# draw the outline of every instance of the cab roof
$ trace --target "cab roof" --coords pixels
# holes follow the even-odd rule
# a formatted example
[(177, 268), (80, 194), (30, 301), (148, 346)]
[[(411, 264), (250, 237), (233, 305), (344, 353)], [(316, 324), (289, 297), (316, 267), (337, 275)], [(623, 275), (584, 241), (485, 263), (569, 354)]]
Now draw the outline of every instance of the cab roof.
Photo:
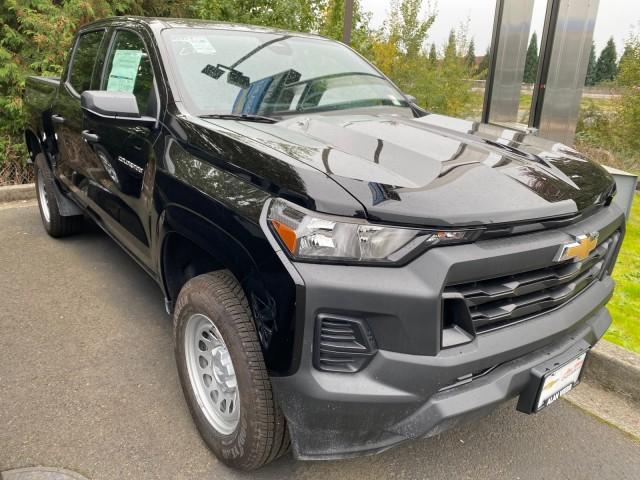
[(99, 20), (83, 26), (83, 29), (94, 26), (133, 22), (140, 24), (146, 25), (153, 30), (158, 30), (178, 28), (192, 28), (215, 29), (279, 34), (322, 39), (326, 38), (316, 34), (252, 25), (236, 23), (207, 20), (180, 18), (150, 17), (134, 16), (117, 16)]

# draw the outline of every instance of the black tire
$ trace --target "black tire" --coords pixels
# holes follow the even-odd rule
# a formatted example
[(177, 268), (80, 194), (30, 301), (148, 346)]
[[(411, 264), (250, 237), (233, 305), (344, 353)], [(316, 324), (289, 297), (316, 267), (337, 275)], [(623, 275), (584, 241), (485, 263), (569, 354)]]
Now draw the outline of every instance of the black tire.
[[(39, 209), (43, 225), (46, 231), (51, 237), (58, 238), (65, 237), (76, 234), (82, 230), (84, 216), (81, 215), (71, 216), (61, 216), (54, 191), (56, 187), (53, 182), (55, 181), (48, 166), (44, 154), (40, 153), (36, 156), (35, 162), (36, 194), (38, 201)], [(45, 195), (41, 194), (43, 188)], [(42, 204), (46, 201), (46, 205)]]
[[(231, 467), (244, 470), (256, 469), (276, 459), (288, 451), (290, 444), (285, 419), (273, 396), (271, 385), (250, 309), (241, 286), (229, 271), (223, 270), (202, 275), (189, 280), (179, 293), (174, 312), (174, 336), (177, 367), (184, 395), (195, 423), (203, 439), (220, 460)], [(206, 315), (221, 334), (228, 349), (235, 370), (240, 400), (240, 412), (238, 424), (232, 433), (225, 435), (219, 432), (209, 421), (199, 404), (188, 372), (185, 336), (188, 320), (195, 314)]]

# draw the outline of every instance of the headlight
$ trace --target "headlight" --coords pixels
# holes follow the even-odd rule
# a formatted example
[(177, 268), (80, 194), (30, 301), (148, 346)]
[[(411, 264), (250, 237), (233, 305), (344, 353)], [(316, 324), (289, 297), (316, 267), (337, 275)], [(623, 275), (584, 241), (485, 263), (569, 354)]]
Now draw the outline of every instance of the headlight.
[(468, 242), (474, 240), (480, 234), (479, 230), (430, 230), (390, 227), (371, 224), (363, 220), (350, 219), (315, 213), (281, 199), (275, 199), (270, 203), (267, 217), (268, 223), (287, 251), (296, 259), (322, 261), (394, 263), (399, 261), (415, 250), (432, 246)]

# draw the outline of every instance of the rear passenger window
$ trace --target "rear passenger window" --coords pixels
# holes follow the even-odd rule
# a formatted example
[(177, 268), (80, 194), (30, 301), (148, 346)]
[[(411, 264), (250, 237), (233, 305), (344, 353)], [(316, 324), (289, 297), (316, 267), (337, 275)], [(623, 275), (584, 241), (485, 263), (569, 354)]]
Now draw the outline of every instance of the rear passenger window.
[(79, 94), (91, 88), (91, 82), (95, 63), (99, 50), (102, 39), (104, 36), (104, 30), (85, 33), (78, 38), (74, 53), (69, 78), (69, 82), (75, 91)]
[(148, 53), (142, 40), (137, 34), (125, 30), (117, 31), (107, 62), (105, 84), (102, 88), (108, 91), (128, 92), (135, 94), (140, 114), (154, 114), (149, 111), (153, 101), (153, 72)]

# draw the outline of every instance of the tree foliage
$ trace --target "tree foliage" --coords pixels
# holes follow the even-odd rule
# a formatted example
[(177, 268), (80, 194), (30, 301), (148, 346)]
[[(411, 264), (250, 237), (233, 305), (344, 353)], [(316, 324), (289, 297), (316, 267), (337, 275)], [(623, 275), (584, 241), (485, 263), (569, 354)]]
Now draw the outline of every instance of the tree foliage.
[(97, 18), (108, 16), (114, 13), (114, 7), (123, 8), (123, 3), (113, 4), (105, 0), (68, 0), (63, 2), (47, 0), (5, 0), (0, 7), (0, 167), (3, 162), (21, 162), (27, 155), (22, 139), (24, 120), (22, 98), (26, 76), (30, 75), (55, 76), (60, 74), (63, 67), (65, 57), (74, 33), (78, 27)]
[(473, 71), (475, 68), (475, 43), (473, 39), (470, 40), (465, 58), (465, 63), (469, 71)]
[(486, 51), (479, 65), (478, 65), (476, 77), (482, 79), (486, 79), (487, 77), (490, 64), (491, 56), (491, 46), (488, 46)]
[(626, 45), (627, 55), (621, 60), (617, 80), (618, 84), (624, 89), (620, 100), (617, 121), (618, 119), (618, 130), (617, 135), (623, 137), (624, 145), (638, 157), (640, 157), (640, 114), (640, 36), (630, 37)]
[(537, 34), (538, 33), (534, 32), (530, 40), (526, 55), (523, 79), (523, 83), (535, 83), (537, 80), (537, 73), (539, 60), (538, 47), (538, 43)]
[(596, 75), (596, 50), (595, 43), (592, 42), (588, 66), (585, 81), (585, 86), (594, 86), (597, 80)]
[(437, 48), (432, 42), (429, 48), (425, 48), (429, 33), (437, 14), (430, 5), (417, 0), (395, 0), (391, 3), (389, 16), (382, 29), (375, 37), (372, 47), (371, 60), (400, 87), (402, 91), (416, 97), (418, 103), (435, 112), (457, 116), (463, 116), (471, 112), (472, 97), (468, 80), (472, 75), (465, 57), (469, 49), (466, 24), (461, 25), (457, 32), (453, 29), (447, 43), (443, 48), (442, 58), (438, 58)]
[(612, 36), (602, 51), (596, 63), (596, 83), (615, 80), (617, 73), (617, 55), (616, 46)]
[(621, 95), (619, 99), (613, 101), (611, 107), (606, 110), (592, 101), (587, 108), (583, 108), (578, 126), (578, 141), (591, 147), (608, 150), (621, 159), (619, 167), (635, 171), (640, 171), (640, 118), (640, 36), (636, 35), (631, 37), (626, 44), (624, 58), (620, 61), (619, 70), (616, 81)]
[(437, 64), (437, 51), (435, 43), (431, 43), (431, 44), (428, 57), (430, 67), (435, 67)]
[[(343, 36), (344, 12), (344, 0), (319, 0), (320, 12), (318, 24), (313, 29), (295, 28), (292, 30), (311, 31), (317, 31), (324, 36), (341, 41)], [(353, 22), (350, 46), (353, 48), (366, 55), (370, 53), (371, 47), (372, 32), (369, 26), (370, 18), (370, 14), (363, 10), (359, 0), (354, 0), (353, 5)]]
[(305, 31), (316, 30), (319, 24), (319, 20), (324, 4), (323, 0), (197, 0), (190, 5), (186, 2), (174, 2), (183, 4), (188, 16), (196, 18), (268, 26), (286, 29), (293, 29)]

